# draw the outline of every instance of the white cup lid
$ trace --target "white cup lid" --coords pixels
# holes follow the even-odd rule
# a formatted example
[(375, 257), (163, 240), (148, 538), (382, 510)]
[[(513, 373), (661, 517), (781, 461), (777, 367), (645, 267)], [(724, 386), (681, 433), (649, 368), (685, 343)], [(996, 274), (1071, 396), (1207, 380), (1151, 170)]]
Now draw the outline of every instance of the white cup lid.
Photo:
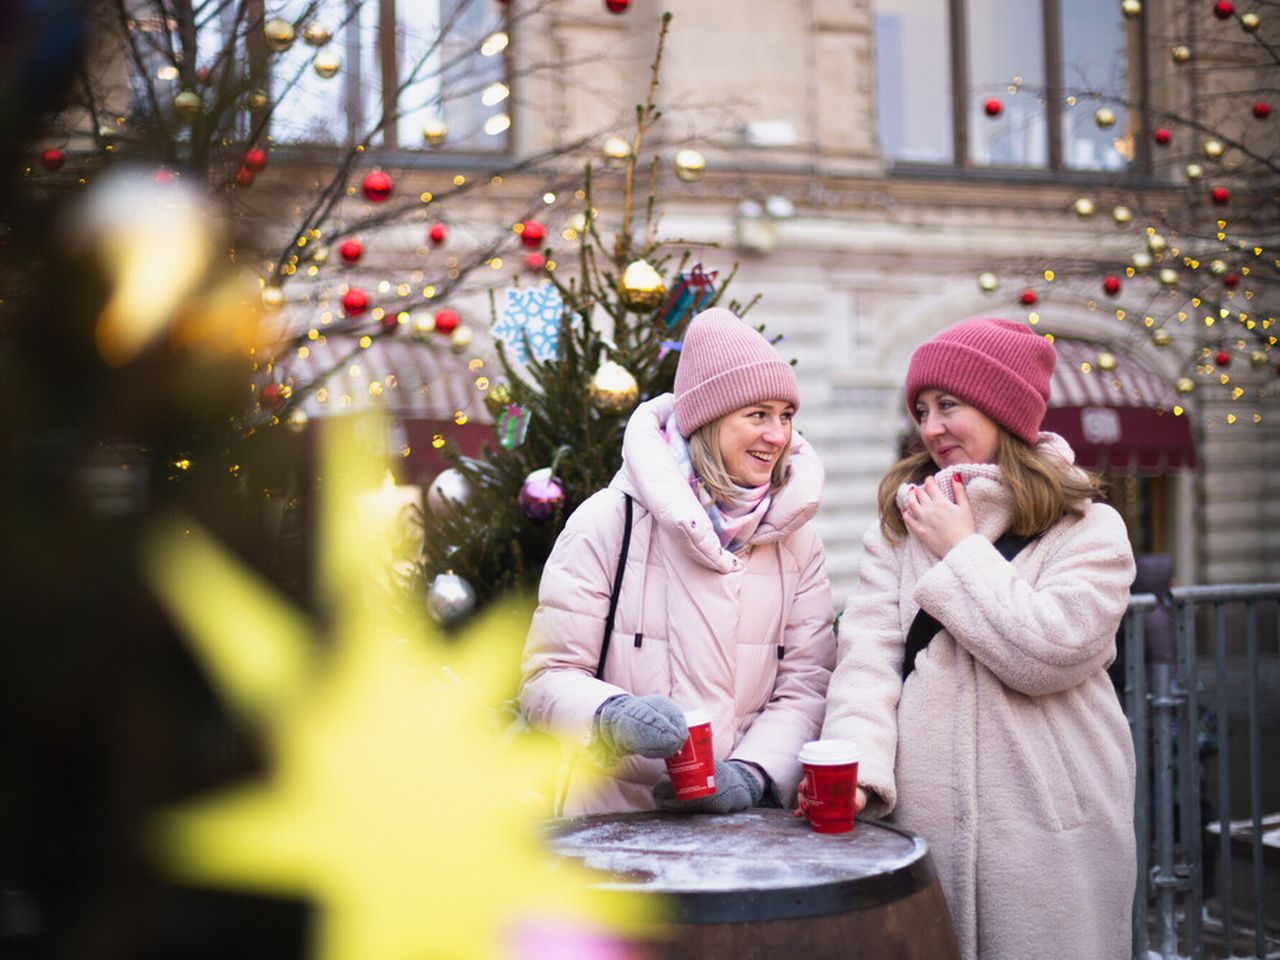
[(802, 764), (825, 765), (839, 765), (857, 762), (860, 758), (860, 751), (856, 743), (846, 740), (831, 739), (831, 740), (810, 741), (804, 744), (799, 754), (799, 760)]
[(708, 710), (701, 708), (695, 708), (684, 711), (684, 716), (688, 727), (692, 727), (703, 724), (708, 724), (712, 722), (712, 716)]

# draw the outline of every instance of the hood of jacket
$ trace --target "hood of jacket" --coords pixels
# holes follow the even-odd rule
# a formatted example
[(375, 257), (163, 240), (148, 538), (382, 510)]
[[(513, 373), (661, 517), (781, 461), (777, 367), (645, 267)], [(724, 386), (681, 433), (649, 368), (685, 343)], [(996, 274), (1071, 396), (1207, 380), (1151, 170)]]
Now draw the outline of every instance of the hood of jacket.
[[(663, 429), (674, 409), (674, 396), (668, 393), (640, 404), (632, 414), (625, 431), (623, 446), (623, 464), (610, 485), (634, 496), (653, 516), (656, 523), (669, 534), (673, 544), (706, 566), (726, 572), (734, 567), (734, 556), (722, 547), (708, 518), (671, 451)], [(817, 513), (824, 481), (824, 469), (812, 446), (794, 432), (789, 456), (790, 478), (773, 497), (767, 512), (750, 541), (751, 546), (779, 540), (798, 530)]]

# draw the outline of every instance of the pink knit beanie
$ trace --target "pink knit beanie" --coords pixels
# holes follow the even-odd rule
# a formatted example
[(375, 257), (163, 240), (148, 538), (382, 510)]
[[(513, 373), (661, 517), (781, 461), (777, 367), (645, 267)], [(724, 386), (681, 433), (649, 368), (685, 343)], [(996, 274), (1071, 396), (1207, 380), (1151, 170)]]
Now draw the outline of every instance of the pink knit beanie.
[(700, 313), (691, 321), (684, 338), (674, 382), (676, 420), (682, 435), (687, 438), (700, 427), (744, 406), (767, 400), (783, 400), (799, 408), (797, 380), (793, 369), (761, 335), (725, 308), (711, 308)]
[(970, 403), (1013, 434), (1032, 445), (1036, 443), (1050, 393), (1050, 380), (1057, 356), (1051, 342), (1022, 324), (1002, 319), (985, 318), (966, 321), (946, 329), (917, 348), (911, 359), (906, 384), (907, 406), (914, 418), (918, 394), (928, 388), (940, 389)]

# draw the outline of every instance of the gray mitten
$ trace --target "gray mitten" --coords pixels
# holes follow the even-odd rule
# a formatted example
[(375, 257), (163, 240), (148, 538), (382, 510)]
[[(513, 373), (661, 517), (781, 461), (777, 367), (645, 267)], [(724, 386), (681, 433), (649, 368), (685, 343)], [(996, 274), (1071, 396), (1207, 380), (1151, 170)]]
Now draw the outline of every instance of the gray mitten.
[(681, 812), (724, 814), (741, 811), (760, 804), (764, 794), (764, 786), (746, 764), (736, 761), (723, 762), (715, 760), (716, 793), (705, 797), (682, 801), (675, 798), (675, 789), (669, 777), (663, 776), (653, 787), (653, 795), (659, 809)]
[(649, 758), (666, 758), (679, 752), (688, 737), (688, 730), (683, 711), (670, 699), (660, 695), (637, 696), (623, 695), (606, 702), (598, 713), (596, 735), (600, 745), (608, 755), (619, 756), (634, 754)]

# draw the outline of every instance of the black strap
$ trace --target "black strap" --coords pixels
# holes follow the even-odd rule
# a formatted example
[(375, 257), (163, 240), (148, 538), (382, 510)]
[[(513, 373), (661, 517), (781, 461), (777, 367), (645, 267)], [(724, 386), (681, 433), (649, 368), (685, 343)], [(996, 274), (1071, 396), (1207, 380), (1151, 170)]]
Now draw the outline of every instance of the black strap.
[[(902, 670), (902, 677), (904, 682), (914, 669), (916, 657), (943, 628), (938, 620), (921, 608), (917, 613), (910, 626), (905, 643), (905, 653)], [(993, 544), (997, 550), (1007, 561), (1011, 561), (1034, 538), (1017, 535), (1011, 532), (1006, 532)]]
[(598, 666), (595, 675), (596, 679), (602, 679), (607, 655), (614, 626), (616, 612), (629, 549), (633, 514), (633, 501), (630, 495), (624, 493), (625, 503), (625, 513), (624, 528), (617, 567), (615, 572), (607, 617), (605, 623)]

